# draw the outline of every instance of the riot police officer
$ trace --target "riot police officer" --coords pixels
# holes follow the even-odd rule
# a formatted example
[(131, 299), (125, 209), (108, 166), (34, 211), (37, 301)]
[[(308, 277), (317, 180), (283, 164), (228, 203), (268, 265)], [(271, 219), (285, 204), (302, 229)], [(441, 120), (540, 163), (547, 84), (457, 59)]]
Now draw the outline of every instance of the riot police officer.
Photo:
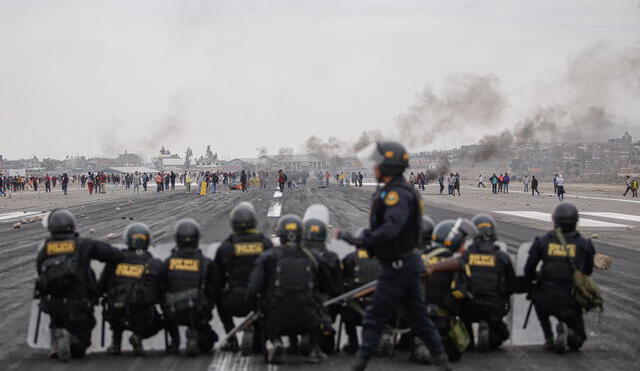
[(457, 347), (455, 341), (449, 335), (453, 319), (461, 313), (461, 301), (468, 293), (467, 287), (463, 285), (464, 281), (456, 280), (455, 270), (459, 268), (459, 263), (457, 259), (453, 269), (441, 270), (436, 269), (443, 262), (452, 261), (451, 257), (463, 248), (467, 238), (475, 234), (475, 229), (469, 220), (460, 219), (456, 220), (448, 219), (437, 224), (432, 235), (432, 248), (422, 256), (423, 260), (429, 267), (429, 274), (427, 280), (425, 296), (429, 315), (441, 334), (445, 350), (451, 361), (459, 361), (463, 351)]
[[(578, 211), (574, 205), (567, 203), (561, 203), (554, 211), (552, 217), (555, 230), (535, 239), (530, 249), (524, 273), (528, 280), (535, 283), (531, 297), (546, 340), (545, 347), (549, 350), (554, 350), (559, 353), (564, 353), (568, 347), (572, 350), (578, 350), (587, 338), (582, 313), (582, 308), (575, 299), (573, 294), (574, 280), (574, 272), (578, 270), (587, 276), (592, 274), (595, 249), (590, 239), (585, 239), (576, 229), (579, 216)], [(555, 340), (549, 317), (555, 316), (558, 320)], [(540, 271), (536, 271), (539, 262), (543, 262)]]
[[(272, 248), (272, 242), (256, 229), (257, 224), (255, 211), (253, 205), (247, 202), (241, 202), (232, 209), (230, 220), (233, 232), (220, 246), (217, 251), (215, 261), (219, 273), (218, 281), (222, 290), (219, 301), (218, 312), (226, 332), (231, 331), (234, 327), (233, 317), (244, 317), (253, 309), (252, 304), (247, 298), (247, 288), (251, 271), (257, 258), (264, 252)], [(254, 333), (256, 341), (261, 337), (250, 328), (243, 332), (241, 348), (235, 336), (229, 339), (223, 350), (237, 351), (241, 349), (243, 355), (249, 355), (254, 347)]]
[(37, 270), (36, 295), (40, 300), (40, 309), (50, 315), (51, 341), (51, 356), (65, 362), (69, 361), (70, 357), (81, 358), (91, 344), (91, 332), (96, 323), (93, 313), (93, 308), (98, 299), (95, 274), (89, 265), (92, 259), (115, 265), (123, 260), (122, 251), (112, 247), (108, 244), (97, 240), (79, 237), (75, 230), (75, 220), (73, 214), (65, 209), (58, 209), (51, 212), (43, 222), (51, 235), (44, 242), (37, 255)]
[(471, 220), (478, 230), (478, 234), (474, 240), (461, 257), (461, 268), (466, 276), (471, 294), (469, 300), (464, 301), (463, 310), (463, 319), (470, 332), (472, 322), (478, 322), (478, 339), (477, 350), (484, 351), (490, 349), (497, 349), (503, 342), (509, 338), (509, 330), (502, 318), (508, 313), (510, 304), (510, 297), (515, 290), (515, 272), (510, 257), (496, 245), (497, 239), (495, 227), (495, 220), (489, 215), (479, 214)]
[(281, 247), (269, 250), (259, 257), (251, 274), (249, 286), (249, 297), (255, 300), (261, 300), (260, 305), (265, 317), (264, 323), (266, 339), (271, 342), (267, 357), (269, 363), (281, 363), (284, 347), (279, 337), (284, 336), (310, 335), (309, 345), (312, 350), (307, 361), (315, 363), (321, 361), (321, 356), (316, 352), (320, 327), (323, 322), (323, 308), (318, 296), (319, 292), (334, 293), (326, 264), (320, 255), (301, 246), (303, 227), (301, 219), (296, 215), (286, 214), (279, 219), (276, 228), (276, 232), (280, 239)]
[(382, 267), (372, 305), (367, 312), (364, 319), (363, 334), (357, 361), (353, 366), (353, 370), (364, 370), (382, 335), (383, 329), (398, 308), (403, 306), (409, 321), (414, 324), (413, 331), (424, 342), (431, 352), (435, 364), (445, 369), (450, 369), (449, 363), (444, 352), (440, 336), (427, 315), (423, 292), (424, 288), (420, 277), (424, 270), (424, 266), (415, 251), (419, 244), (422, 211), (423, 207), (421, 197), (403, 177), (403, 173), (409, 164), (409, 155), (401, 144), (393, 142), (375, 142), (359, 153), (360, 162), (372, 162), (376, 179), (385, 184), (374, 193), (369, 229), (365, 230), (362, 239), (357, 239), (348, 233), (336, 231), (336, 236), (354, 245), (363, 247), (381, 261)]
[[(332, 282), (332, 287), (337, 288), (342, 286), (342, 271), (340, 259), (336, 253), (328, 249), (326, 243), (328, 236), (328, 226), (326, 222), (318, 217), (310, 215), (303, 220), (303, 227), (302, 246), (318, 254), (324, 259), (327, 264)], [(321, 351), (327, 354), (331, 354), (335, 347), (335, 332), (332, 326), (339, 311), (339, 305), (334, 305), (327, 308), (326, 318), (322, 326), (322, 335), (320, 341), (320, 347)], [(323, 302), (330, 298), (331, 292), (319, 292), (319, 297)], [(326, 209), (323, 205), (311, 205), (308, 211), (319, 206)]]
[[(357, 248), (355, 251), (348, 254), (342, 259), (343, 273), (343, 281), (344, 293), (355, 289), (376, 279), (380, 273), (381, 267), (380, 263), (373, 257), (369, 255), (368, 251), (364, 248)], [(348, 353), (353, 354), (357, 352), (359, 345), (357, 327), (362, 325), (364, 310), (371, 302), (370, 297), (363, 297), (356, 300), (351, 300), (349, 304), (342, 308), (341, 316), (344, 323), (348, 341), (343, 350)]]
[(163, 308), (167, 323), (167, 329), (170, 336), (169, 353), (178, 353), (180, 343), (179, 326), (187, 326), (186, 336), (187, 338), (186, 351), (187, 356), (195, 356), (200, 352), (209, 353), (218, 337), (211, 327), (210, 322), (215, 301), (220, 291), (217, 282), (218, 275), (216, 265), (199, 250), (200, 227), (193, 219), (183, 219), (177, 223), (175, 235), (177, 247), (173, 249), (170, 256), (163, 262), (161, 270), (161, 281), (164, 295)]
[(124, 260), (117, 264), (107, 264), (101, 275), (99, 282), (100, 292), (103, 297), (104, 314), (110, 325), (112, 332), (112, 343), (106, 352), (116, 355), (121, 354), (121, 345), (123, 330), (129, 330), (133, 333), (129, 339), (135, 355), (144, 355), (142, 340), (153, 336), (164, 327), (163, 321), (155, 306), (160, 303), (160, 288), (159, 273), (162, 262), (158, 259), (153, 257), (148, 251), (151, 235), (148, 227), (142, 223), (132, 223), (126, 229), (124, 235), (124, 241), (127, 248), (124, 252)]

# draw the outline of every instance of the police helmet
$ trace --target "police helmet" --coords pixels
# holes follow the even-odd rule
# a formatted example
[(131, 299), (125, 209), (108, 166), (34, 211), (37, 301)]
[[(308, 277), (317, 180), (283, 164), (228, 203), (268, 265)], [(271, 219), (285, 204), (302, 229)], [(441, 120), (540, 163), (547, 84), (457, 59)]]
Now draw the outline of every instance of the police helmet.
[(477, 230), (471, 222), (463, 218), (459, 218), (456, 220), (450, 219), (440, 222), (435, 228), (432, 237), (432, 241), (441, 246), (449, 249), (454, 252), (462, 248), (467, 237), (474, 236), (477, 234)]
[(371, 144), (359, 152), (357, 156), (364, 166), (377, 166), (381, 175), (384, 176), (400, 176), (409, 165), (409, 155), (403, 145), (397, 142), (385, 141), (379, 141)]
[(200, 234), (200, 228), (198, 224), (195, 220), (188, 218), (180, 220), (177, 224), (176, 229), (176, 241), (179, 247), (197, 247), (198, 245)]
[(483, 214), (478, 214), (472, 218), (472, 222), (478, 230), (479, 236), (486, 240), (492, 240), (496, 238), (495, 224), (495, 220), (489, 215)]
[(237, 232), (249, 229), (255, 228), (257, 223), (256, 220), (256, 213), (254, 207), (251, 203), (247, 202), (241, 202), (233, 208), (231, 212), (231, 216), (230, 220), (233, 231)]
[(75, 232), (75, 218), (71, 212), (67, 209), (56, 209), (51, 212), (48, 216), (46, 226), (48, 230), (51, 234), (63, 235), (66, 234), (71, 234)]
[(124, 235), (124, 241), (126, 245), (129, 249), (134, 250), (147, 250), (149, 246), (151, 236), (150, 231), (146, 224), (140, 223), (131, 223), (126, 229)]
[(421, 236), (423, 243), (427, 243), (431, 241), (431, 237), (433, 233), (435, 224), (433, 220), (433, 219), (426, 215), (423, 215), (422, 217)]
[(319, 219), (315, 218), (311, 218), (304, 221), (303, 226), (303, 234), (302, 238), (306, 241), (321, 242), (326, 242), (328, 234), (327, 231), (327, 226), (325, 222)]
[(276, 228), (276, 233), (280, 239), (281, 244), (292, 243), (298, 243), (301, 241), (303, 224), (301, 219), (297, 215), (291, 214), (286, 214), (279, 219)]
[(556, 207), (552, 215), (553, 222), (555, 228), (560, 228), (562, 232), (566, 233), (575, 231), (576, 229), (579, 218), (579, 214), (577, 208), (573, 204), (567, 203), (562, 203)]

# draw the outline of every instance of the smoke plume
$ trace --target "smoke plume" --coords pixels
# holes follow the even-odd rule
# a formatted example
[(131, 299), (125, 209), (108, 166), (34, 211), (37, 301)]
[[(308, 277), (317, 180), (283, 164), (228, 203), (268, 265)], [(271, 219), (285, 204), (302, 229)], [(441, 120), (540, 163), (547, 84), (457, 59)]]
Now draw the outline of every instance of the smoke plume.
[(396, 127), (400, 141), (411, 147), (429, 145), (440, 136), (457, 133), (470, 126), (481, 125), (491, 128), (498, 124), (505, 106), (505, 100), (498, 88), (499, 82), (495, 76), (489, 75), (480, 75), (466, 74), (449, 77), (443, 90), (438, 94), (431, 86), (427, 85), (422, 93), (408, 109), (396, 119)]
[(435, 169), (430, 169), (425, 172), (425, 182), (429, 182), (433, 181), (437, 179), (441, 176), (445, 176), (450, 170), (450, 164), (449, 160), (447, 156), (443, 156), (439, 158), (437, 166)]

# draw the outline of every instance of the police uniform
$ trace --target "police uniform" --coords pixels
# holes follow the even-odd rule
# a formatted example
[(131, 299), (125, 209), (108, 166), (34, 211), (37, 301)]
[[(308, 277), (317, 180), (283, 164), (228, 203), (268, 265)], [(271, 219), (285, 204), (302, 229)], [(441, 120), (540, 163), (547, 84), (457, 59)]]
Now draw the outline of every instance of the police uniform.
[[(360, 248), (344, 257), (342, 261), (343, 271), (344, 292), (348, 292), (374, 280), (378, 277), (381, 267), (379, 262), (374, 258), (370, 256), (366, 249)], [(352, 353), (356, 352), (359, 344), (357, 330), (357, 326), (362, 325), (362, 319), (364, 310), (371, 301), (367, 296), (356, 300), (351, 300), (342, 310), (342, 320), (344, 321), (346, 333), (348, 337), (348, 344), (344, 347), (345, 351)]]
[(180, 342), (178, 326), (187, 326), (187, 346), (192, 339), (196, 339), (198, 349), (205, 353), (210, 351), (218, 337), (211, 327), (210, 322), (215, 301), (220, 291), (217, 281), (218, 275), (216, 266), (211, 259), (205, 257), (197, 247), (184, 247), (172, 250), (170, 257), (163, 262), (160, 273), (164, 296), (163, 311), (168, 322), (167, 326), (171, 339), (171, 351), (177, 351)]
[(219, 301), (218, 312), (226, 332), (231, 331), (234, 327), (233, 317), (245, 317), (254, 307), (254, 303), (246, 297), (250, 274), (258, 257), (272, 248), (272, 242), (257, 231), (253, 230), (245, 233), (234, 233), (221, 244), (216, 253), (215, 263), (217, 267), (219, 284), (222, 289)]
[[(461, 354), (449, 338), (448, 333), (451, 327), (451, 318), (460, 313), (460, 304), (458, 300), (460, 292), (456, 286), (457, 282), (454, 279), (456, 272), (446, 271), (435, 272), (427, 277), (425, 287), (425, 298), (429, 317), (440, 333), (445, 351), (450, 361), (459, 361)], [(428, 265), (434, 265), (441, 261), (451, 258), (454, 254), (451, 250), (436, 246), (422, 255), (423, 262)], [(454, 292), (458, 297), (454, 297)]]
[(463, 320), (470, 332), (472, 322), (486, 321), (489, 333), (489, 346), (494, 349), (499, 347), (503, 342), (509, 338), (509, 329), (502, 319), (508, 312), (511, 294), (515, 291), (515, 273), (509, 256), (495, 245), (495, 241), (476, 240), (461, 257), (462, 268), (470, 287), (471, 296), (470, 300), (465, 301), (463, 308)]
[(106, 317), (113, 332), (112, 352), (119, 353), (123, 330), (131, 330), (135, 337), (131, 341), (139, 341), (153, 336), (165, 326), (160, 315), (155, 306), (160, 303), (160, 282), (159, 278), (162, 262), (158, 259), (153, 257), (148, 251), (137, 249), (124, 251), (124, 260), (117, 264), (107, 264), (100, 278), (99, 284), (101, 295), (105, 297), (104, 303)]
[[(266, 334), (268, 339), (274, 339), (282, 335), (291, 335), (308, 333), (319, 328), (322, 321), (323, 308), (317, 292), (333, 292), (330, 275), (327, 264), (321, 256), (314, 252), (309, 251), (311, 257), (299, 248), (285, 246), (275, 249), (271, 249), (259, 257), (251, 274), (249, 286), (249, 296), (254, 298), (259, 294), (262, 299), (261, 308), (265, 315)], [(293, 286), (297, 282), (299, 287), (282, 287), (288, 284)]]
[(249, 297), (253, 300), (259, 301), (259, 306), (264, 315), (263, 325), (266, 337), (273, 345), (267, 355), (268, 363), (279, 363), (284, 349), (280, 337), (285, 335), (291, 338), (301, 334), (309, 339), (309, 361), (317, 362), (321, 360), (318, 349), (321, 327), (324, 322), (324, 309), (318, 293), (335, 293), (327, 264), (320, 255), (301, 246), (303, 222), (297, 215), (287, 214), (280, 218), (276, 226), (276, 232), (280, 239), (281, 247), (267, 251), (259, 257), (251, 274), (249, 285)]
[(418, 246), (421, 212), (420, 197), (405, 180), (402, 176), (397, 176), (374, 194), (370, 222), (370, 229), (365, 230), (361, 245), (379, 260), (382, 266), (372, 304), (364, 316), (362, 342), (359, 351), (359, 357), (367, 361), (372, 355), (382, 335), (383, 329), (401, 305), (404, 308), (408, 321), (414, 323), (413, 330), (429, 349), (432, 354), (437, 357), (444, 353), (440, 336), (427, 315), (424, 299), (424, 290), (420, 275), (424, 273), (424, 266), (420, 258), (413, 250)]
[[(530, 281), (537, 281), (532, 293), (533, 304), (548, 344), (554, 339), (549, 317), (553, 316), (569, 327), (572, 332), (569, 337), (569, 348), (578, 349), (587, 338), (582, 313), (582, 309), (572, 295), (574, 270), (569, 260), (573, 260), (574, 267), (587, 275), (591, 275), (593, 271), (593, 259), (595, 250), (591, 241), (581, 236), (579, 232), (563, 232), (566, 243), (565, 248), (560, 242), (555, 231), (536, 238), (530, 250), (524, 273), (526, 278)], [(543, 262), (539, 275), (535, 272), (539, 262)]]
[(73, 357), (82, 357), (87, 349), (91, 344), (91, 333), (96, 323), (93, 313), (93, 308), (97, 301), (98, 296), (95, 275), (90, 266), (91, 260), (98, 260), (105, 263), (116, 264), (122, 261), (123, 257), (122, 251), (113, 247), (107, 243), (92, 239), (78, 237), (74, 232), (66, 235), (54, 235), (50, 238), (46, 239), (37, 256), (37, 294), (40, 299), (40, 309), (49, 315), (51, 320), (52, 337), (55, 329), (65, 329), (71, 334), (70, 343), (70, 352)]

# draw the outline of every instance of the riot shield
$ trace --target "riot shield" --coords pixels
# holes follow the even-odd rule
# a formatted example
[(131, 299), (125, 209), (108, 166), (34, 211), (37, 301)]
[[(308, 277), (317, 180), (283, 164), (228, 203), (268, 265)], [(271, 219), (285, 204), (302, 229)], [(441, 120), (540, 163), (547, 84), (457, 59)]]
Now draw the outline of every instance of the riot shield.
[[(511, 317), (511, 336), (510, 340), (511, 344), (516, 346), (533, 345), (539, 345), (544, 344), (545, 339), (534, 309), (529, 310), (531, 302), (526, 299), (527, 293), (517, 293), (512, 296)], [(524, 276), (524, 269), (532, 243), (528, 242), (520, 245), (517, 252), (515, 268), (516, 276)], [(527, 326), (523, 328), (528, 312), (529, 316)], [(552, 325), (555, 326), (556, 321), (552, 317)]]

